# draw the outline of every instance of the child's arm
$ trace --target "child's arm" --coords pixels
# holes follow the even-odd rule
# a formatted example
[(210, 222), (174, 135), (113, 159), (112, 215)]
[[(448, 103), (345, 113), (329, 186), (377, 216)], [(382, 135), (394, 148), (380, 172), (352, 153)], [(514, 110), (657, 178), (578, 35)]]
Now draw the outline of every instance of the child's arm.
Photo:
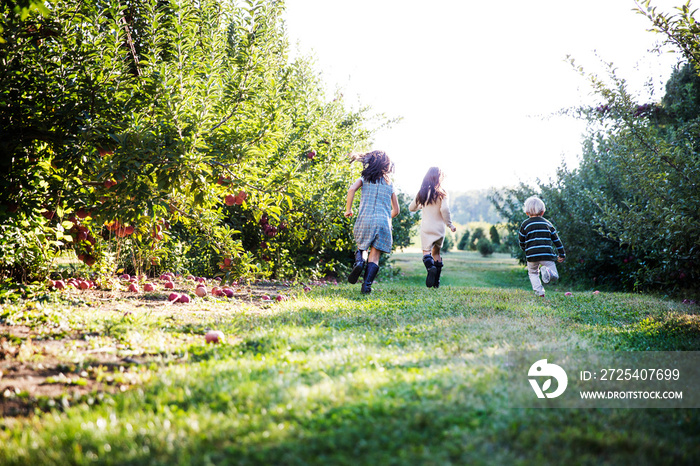
[(393, 218), (397, 216), (400, 212), (400, 207), (398, 201), (398, 199), (396, 193), (392, 193), (391, 202), (392, 207), (391, 212), (391, 218)]
[(456, 232), (456, 228), (453, 224), (451, 220), (451, 213), (449, 209), (449, 201), (447, 196), (442, 199), (441, 203), (440, 212), (442, 217), (445, 224), (452, 232)]
[(558, 257), (557, 262), (561, 263), (565, 261), (565, 255), (566, 257), (565, 249), (563, 244), (558, 236), (556, 229), (552, 225), (551, 232), (551, 238), (554, 245), (557, 251)]
[(521, 225), (518, 232), (518, 237), (519, 245), (522, 250), (525, 250), (526, 246), (526, 241), (527, 237), (525, 233), (525, 231), (523, 227), (523, 223)]
[(358, 179), (349, 187), (346, 200), (346, 206), (345, 217), (350, 218), (353, 214), (352, 209), (352, 205), (356, 191), (362, 186), (362, 178)]

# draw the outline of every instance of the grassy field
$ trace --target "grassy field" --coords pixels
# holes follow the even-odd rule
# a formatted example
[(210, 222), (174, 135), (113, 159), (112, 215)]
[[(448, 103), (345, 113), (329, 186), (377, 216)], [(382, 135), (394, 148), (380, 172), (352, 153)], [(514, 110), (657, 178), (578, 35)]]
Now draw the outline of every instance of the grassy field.
[[(0, 464), (485, 464), (698, 464), (700, 460), (700, 415), (693, 409), (515, 409), (499, 386), (507, 369), (498, 356), (513, 350), (700, 350), (698, 307), (644, 295), (577, 291), (568, 297), (554, 286), (544, 300), (532, 296), (525, 270), (504, 254), (485, 258), (469, 251), (446, 254), (441, 289), (426, 289), (420, 253), (395, 254), (392, 261), (402, 272), (398, 277), (377, 283), (371, 296), (360, 296), (359, 285), (316, 286), (307, 294), (298, 286), (284, 290), (292, 299), (274, 304), (206, 298), (185, 306), (171, 306), (155, 295), (142, 300), (122, 299), (108, 305), (74, 295), (5, 306), (0, 316), (6, 342), (14, 342), (18, 350), (7, 357), (36, 368), (49, 352), (26, 350), (32, 343), (15, 331), (22, 327), (46, 341), (61, 340), (62, 349), (51, 356), (65, 368), (62, 389), (68, 392), (82, 379), (105, 384), (103, 394), (90, 393), (69, 399), (57, 397), (37, 403), (36, 414), (25, 417), (3, 417), (0, 432)], [(203, 335), (209, 329), (221, 329), (228, 337), (226, 345), (205, 345)], [(94, 358), (107, 349), (118, 364), (111, 366)]]

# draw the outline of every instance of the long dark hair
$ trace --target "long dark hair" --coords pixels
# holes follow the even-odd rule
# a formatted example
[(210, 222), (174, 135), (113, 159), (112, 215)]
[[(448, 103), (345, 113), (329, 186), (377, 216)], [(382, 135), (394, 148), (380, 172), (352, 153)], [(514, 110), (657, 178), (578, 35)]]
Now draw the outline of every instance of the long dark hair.
[(359, 161), (363, 164), (363, 169), (361, 174), (363, 179), (370, 183), (375, 183), (383, 178), (389, 183), (389, 173), (393, 172), (394, 168), (394, 164), (393, 163), (384, 151), (376, 150), (364, 154), (351, 156), (350, 162)]
[(441, 185), (445, 174), (437, 167), (430, 167), (424, 178), (420, 189), (416, 197), (417, 204), (425, 206), (433, 203), (446, 197), (447, 193)]

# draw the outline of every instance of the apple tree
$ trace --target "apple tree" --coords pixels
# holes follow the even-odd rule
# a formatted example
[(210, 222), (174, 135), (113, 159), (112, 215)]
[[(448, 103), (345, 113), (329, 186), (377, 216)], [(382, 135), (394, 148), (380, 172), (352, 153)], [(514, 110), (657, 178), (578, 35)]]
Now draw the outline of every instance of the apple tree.
[(263, 0), (241, 2), (141, 0), (97, 2), (55, 1), (44, 16), (6, 14), (1, 20), (6, 42), (0, 45), (0, 152), (0, 211), (0, 249), (14, 252), (3, 256), (0, 272), (20, 280), (45, 275), (54, 255), (70, 248), (86, 264), (108, 274), (118, 268), (153, 272), (164, 268), (205, 273), (221, 272), (233, 277), (250, 273), (288, 275), (305, 265), (325, 274), (350, 247), (350, 223), (341, 216), (342, 197), (357, 168), (347, 163), (347, 153), (367, 148), (372, 132), (366, 129), (367, 109), (346, 111), (340, 94), (326, 100), (319, 77), (305, 60), (288, 63), (287, 42), (280, 19), (283, 3)]

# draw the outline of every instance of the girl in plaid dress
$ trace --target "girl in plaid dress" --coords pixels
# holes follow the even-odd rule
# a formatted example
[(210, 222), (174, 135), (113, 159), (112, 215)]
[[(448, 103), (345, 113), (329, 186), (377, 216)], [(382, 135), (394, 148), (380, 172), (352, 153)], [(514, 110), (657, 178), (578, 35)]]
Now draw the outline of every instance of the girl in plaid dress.
[(355, 261), (348, 280), (352, 284), (356, 283), (365, 265), (365, 251), (368, 251), (367, 264), (365, 271), (361, 292), (366, 294), (371, 292), (371, 286), (379, 270), (379, 259), (382, 253), (390, 253), (392, 248), (392, 232), (391, 219), (398, 215), (400, 210), (397, 196), (388, 175), (393, 171), (394, 166), (384, 151), (373, 151), (362, 155), (354, 156), (351, 161), (360, 161), (363, 165), (362, 176), (351, 185), (347, 194), (345, 216), (349, 218), (353, 216), (352, 205), (356, 191), (361, 188), (361, 197), (359, 209), (353, 232), (358, 249), (355, 256)]

